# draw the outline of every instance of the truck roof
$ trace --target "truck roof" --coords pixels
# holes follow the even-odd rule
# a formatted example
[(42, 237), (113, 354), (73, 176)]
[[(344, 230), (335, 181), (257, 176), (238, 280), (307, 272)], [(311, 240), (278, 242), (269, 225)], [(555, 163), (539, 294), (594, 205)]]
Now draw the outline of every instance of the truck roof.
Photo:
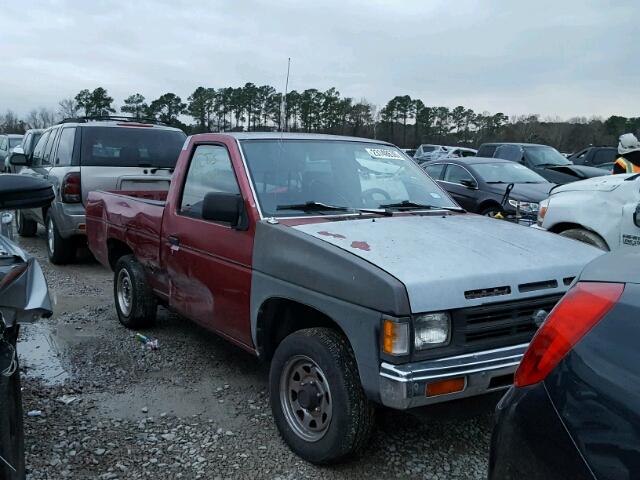
[(229, 136), (241, 140), (276, 140), (280, 139), (293, 140), (328, 140), (341, 141), (364, 142), (370, 142), (391, 145), (391, 143), (379, 140), (375, 140), (362, 137), (355, 137), (325, 134), (303, 133), (279, 132), (275, 131), (273, 132), (231, 132), (209, 133), (197, 134), (192, 136), (199, 138), (205, 138), (212, 135), (219, 136)]

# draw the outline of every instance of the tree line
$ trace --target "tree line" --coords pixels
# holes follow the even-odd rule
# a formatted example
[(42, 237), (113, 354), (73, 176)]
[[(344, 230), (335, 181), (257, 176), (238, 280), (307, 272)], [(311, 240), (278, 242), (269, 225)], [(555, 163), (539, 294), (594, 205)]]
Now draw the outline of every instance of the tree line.
[[(393, 97), (381, 109), (364, 99), (357, 100), (343, 96), (334, 88), (323, 91), (317, 89), (293, 90), (284, 95), (271, 86), (248, 83), (240, 87), (197, 87), (185, 101), (175, 93), (168, 92), (149, 102), (140, 92), (127, 96), (118, 112), (139, 119), (154, 119), (182, 129), (188, 133), (232, 131), (264, 131), (283, 130), (297, 132), (313, 132), (348, 135), (386, 140), (405, 148), (411, 148), (423, 143), (430, 143), (473, 147), (487, 141), (506, 141), (551, 144), (563, 152), (571, 152), (590, 144), (599, 145), (616, 145), (619, 134), (640, 131), (640, 117), (574, 118), (565, 121), (555, 118), (542, 118), (538, 115), (528, 115), (510, 118), (503, 113), (477, 112), (463, 106), (450, 107), (426, 105), (423, 101), (406, 95)], [(0, 116), (0, 132), (22, 132), (29, 128), (44, 128), (64, 118), (80, 116), (105, 116), (118, 113), (106, 89), (99, 87), (92, 90), (84, 89), (72, 98), (61, 100), (56, 111), (45, 108), (33, 110), (22, 119), (10, 111)]]

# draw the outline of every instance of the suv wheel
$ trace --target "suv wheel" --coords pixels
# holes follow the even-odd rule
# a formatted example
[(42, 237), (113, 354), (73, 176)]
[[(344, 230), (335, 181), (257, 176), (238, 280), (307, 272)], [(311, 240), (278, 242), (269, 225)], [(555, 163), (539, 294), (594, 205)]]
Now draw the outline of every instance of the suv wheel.
[(133, 255), (125, 255), (118, 260), (114, 271), (114, 295), (116, 308), (119, 320), (126, 328), (134, 329), (148, 327), (154, 324), (157, 313), (157, 301), (148, 282), (143, 268)]
[(60, 236), (59, 232), (52, 215), (48, 212), (45, 220), (47, 235), (47, 248), (49, 260), (54, 264), (59, 265), (67, 264), (74, 260), (77, 250), (74, 237), (66, 239)]
[(37, 224), (35, 221), (25, 218), (22, 212), (18, 210), (16, 217), (16, 225), (18, 234), (23, 237), (32, 237), (36, 235), (37, 231)]
[(276, 424), (284, 440), (297, 455), (310, 462), (320, 464), (337, 462), (361, 450), (370, 436), (374, 423), (374, 408), (367, 398), (361, 386), (356, 362), (349, 343), (343, 335), (329, 328), (312, 328), (298, 331), (288, 336), (279, 344), (272, 361), (270, 371), (270, 402)]
[[(25, 475), (24, 446), (23, 413), (19, 370), (16, 363), (16, 368), (12, 375), (8, 377), (0, 375), (0, 456), (9, 462), (15, 471), (10, 468), (6, 463), (0, 460), (0, 479), (23, 479)], [(17, 331), (8, 335), (10, 344), (15, 348)]]

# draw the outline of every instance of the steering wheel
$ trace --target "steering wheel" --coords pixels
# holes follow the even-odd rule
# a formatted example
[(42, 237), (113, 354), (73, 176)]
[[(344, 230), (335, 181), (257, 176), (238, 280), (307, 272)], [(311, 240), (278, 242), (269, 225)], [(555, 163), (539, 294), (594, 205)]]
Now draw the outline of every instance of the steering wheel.
[[(391, 201), (391, 197), (386, 191), (379, 188), (371, 188), (362, 192), (362, 197), (365, 204), (373, 205), (374, 204), (379, 205), (382, 203)], [(383, 197), (382, 202), (376, 199), (376, 196)]]

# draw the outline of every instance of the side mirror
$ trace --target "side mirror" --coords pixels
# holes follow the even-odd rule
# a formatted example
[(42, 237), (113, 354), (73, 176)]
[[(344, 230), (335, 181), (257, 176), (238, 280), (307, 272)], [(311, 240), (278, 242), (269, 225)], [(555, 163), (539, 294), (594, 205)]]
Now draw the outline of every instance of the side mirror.
[(231, 227), (239, 229), (247, 229), (247, 223), (243, 199), (241, 195), (237, 194), (227, 193), (211, 192), (205, 195), (202, 206), (202, 216), (205, 220), (228, 223)]
[(16, 166), (24, 166), (28, 165), (28, 160), (25, 154), (23, 153), (19, 153), (14, 151), (10, 158), (10, 164)]
[(639, 229), (640, 227), (640, 204), (638, 204), (634, 213), (634, 223)]
[(0, 210), (5, 209), (17, 209), (38, 208), (50, 205), (55, 196), (51, 183), (43, 179), (26, 175), (6, 174), (0, 176)]
[(460, 182), (462, 185), (470, 189), (475, 189), (477, 188), (477, 184), (474, 180), (468, 179), (462, 179)]

